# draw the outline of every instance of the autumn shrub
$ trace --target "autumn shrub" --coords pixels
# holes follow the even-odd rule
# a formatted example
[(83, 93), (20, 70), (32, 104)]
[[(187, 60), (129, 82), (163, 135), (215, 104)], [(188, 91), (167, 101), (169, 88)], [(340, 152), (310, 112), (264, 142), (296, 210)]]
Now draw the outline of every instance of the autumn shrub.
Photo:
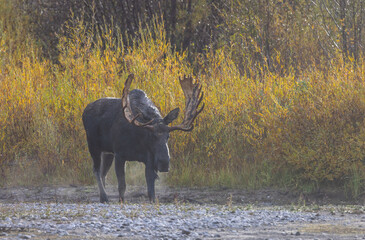
[(12, 1), (4, 0), (0, 2), (0, 101), (0, 150), (1, 148), (0, 160), (1, 172), (4, 177), (6, 166), (22, 160), (29, 152), (34, 151), (30, 143), (31, 141), (30, 137), (33, 131), (34, 122), (33, 118), (37, 108), (33, 103), (37, 101), (38, 95), (38, 78), (44, 78), (48, 73), (47, 61), (40, 62), (37, 48), (28, 31), (30, 26), (27, 17), (22, 15), (19, 9), (17, 9)]
[[(87, 104), (101, 97), (120, 97), (125, 79), (131, 72), (136, 76), (132, 88), (143, 89), (164, 115), (177, 106), (184, 110), (185, 100), (178, 79), (184, 75), (193, 74), (195, 79), (203, 84), (205, 109), (197, 119), (193, 132), (173, 132), (169, 142), (171, 153), (171, 170), (167, 178), (169, 184), (177, 186), (221, 186), (251, 188), (274, 187), (301, 187), (311, 183), (315, 190), (332, 183), (353, 196), (359, 196), (364, 189), (365, 92), (364, 79), (365, 67), (363, 63), (343, 62), (342, 56), (338, 55), (331, 64), (331, 69), (327, 71), (315, 66), (305, 71), (269, 72), (265, 66), (258, 72), (259, 64), (243, 73), (236, 61), (235, 46), (226, 46), (215, 51), (208, 51), (192, 65), (187, 61), (187, 52), (175, 52), (167, 40), (163, 25), (157, 19), (154, 25), (141, 30), (131, 46), (123, 46), (122, 36), (107, 26), (99, 30), (81, 19), (74, 19), (64, 26), (65, 34), (59, 35), (57, 64), (42, 58), (38, 46), (25, 31), (17, 33), (16, 29), (28, 20), (11, 18), (12, 13), (0, 15), (0, 31), (1, 37), (0, 64), (0, 145), (1, 149), (0, 168), (5, 183), (27, 184), (44, 183), (77, 183), (88, 184), (93, 182), (92, 162), (87, 149), (86, 139), (81, 119), (82, 112)], [(1, 9), (8, 7), (14, 11), (10, 1), (0, 0)], [(178, 124), (183, 118), (182, 113), (174, 123)], [(280, 65), (280, 54), (276, 54), (276, 62)]]
[(365, 88), (363, 74), (363, 66), (354, 68), (352, 63), (345, 63), (341, 61), (333, 62), (332, 70), (325, 74), (317, 70), (301, 74), (300, 80), (295, 81), (289, 95), (289, 101), (283, 102), (278, 99), (277, 105), (284, 110), (282, 116), (268, 116), (267, 127), (272, 131), (266, 142), (266, 148), (271, 151), (270, 159), (278, 164), (277, 169), (287, 167), (292, 169), (294, 175), (293, 182), (297, 185), (307, 182), (313, 183), (316, 188), (326, 183), (332, 182), (343, 183), (352, 178), (353, 170), (357, 168), (363, 179), (365, 150), (364, 146), (365, 138), (364, 132), (365, 104)]
[(364, 70), (362, 63), (354, 67), (353, 62), (345, 63), (340, 55), (333, 63), (330, 71), (326, 72), (314, 68), (310, 71), (303, 71), (300, 75), (290, 72), (286, 75), (270, 73), (254, 78), (239, 74), (228, 52), (223, 50), (207, 57), (211, 60), (205, 70), (207, 98), (209, 107), (201, 118), (201, 125), (203, 129), (195, 143), (200, 146), (194, 148), (195, 153), (189, 152), (183, 155), (182, 167), (173, 170), (182, 174), (177, 173), (176, 181), (185, 184), (199, 185), (260, 187), (267, 186), (289, 186), (312, 191), (333, 185), (342, 186), (354, 197), (364, 190), (364, 162), (365, 150), (364, 146), (365, 90), (363, 75)]

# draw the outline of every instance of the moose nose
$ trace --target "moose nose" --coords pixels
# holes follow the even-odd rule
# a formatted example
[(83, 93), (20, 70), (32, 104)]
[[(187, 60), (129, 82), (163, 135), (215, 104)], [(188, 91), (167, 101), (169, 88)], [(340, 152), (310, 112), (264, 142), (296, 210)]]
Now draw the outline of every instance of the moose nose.
[(169, 163), (159, 162), (158, 163), (158, 171), (161, 172), (168, 172), (169, 170)]

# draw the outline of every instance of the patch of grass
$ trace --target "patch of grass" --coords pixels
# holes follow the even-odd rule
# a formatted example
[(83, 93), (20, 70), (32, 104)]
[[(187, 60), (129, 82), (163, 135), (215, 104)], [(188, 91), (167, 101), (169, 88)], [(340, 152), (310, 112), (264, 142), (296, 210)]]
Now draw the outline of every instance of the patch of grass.
[[(143, 163), (135, 162), (131, 162), (127, 161), (126, 163), (125, 170), (125, 175), (127, 187), (129, 185), (133, 185), (137, 186), (141, 185), (145, 185), (145, 166)], [(106, 184), (109, 185), (117, 185), (117, 178), (115, 173), (114, 160), (113, 163), (106, 177)]]

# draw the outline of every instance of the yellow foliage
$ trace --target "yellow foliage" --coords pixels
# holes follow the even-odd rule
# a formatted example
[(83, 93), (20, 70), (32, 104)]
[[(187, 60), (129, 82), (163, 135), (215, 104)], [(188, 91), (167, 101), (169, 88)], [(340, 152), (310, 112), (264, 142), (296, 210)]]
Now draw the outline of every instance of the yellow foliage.
[[(327, 72), (317, 69), (308, 72), (277, 74), (264, 71), (262, 75), (240, 73), (231, 57), (230, 49), (222, 49), (207, 54), (206, 60), (194, 77), (202, 83), (204, 92), (205, 111), (197, 118), (195, 129), (190, 133), (174, 132), (169, 143), (172, 155), (172, 171), (168, 177), (173, 184), (200, 185), (258, 186), (262, 184), (270, 185), (275, 173), (292, 172), (296, 183), (313, 181), (319, 184), (328, 181), (343, 181), (353, 173), (354, 165), (358, 169), (364, 168), (365, 150), (365, 91), (364, 80), (365, 64), (351, 65), (341, 62), (342, 57), (332, 63), (332, 69)], [(157, 24), (151, 28), (140, 32), (140, 39), (127, 48), (121, 45), (121, 36), (107, 29), (97, 34), (86, 28), (81, 20), (65, 27), (68, 35), (59, 37), (59, 64), (52, 63), (42, 58), (36, 45), (30, 41), (22, 41), (15, 50), (9, 44), (11, 38), (1, 38), (0, 47), (0, 146), (1, 152), (0, 165), (3, 170), (10, 164), (37, 165), (44, 175), (52, 175), (60, 169), (69, 169), (76, 182), (86, 182), (91, 180), (80, 174), (86, 172), (86, 164), (91, 169), (81, 117), (84, 107), (90, 102), (102, 97), (120, 97), (127, 74), (134, 73), (136, 80), (131, 87), (143, 89), (165, 115), (176, 106), (183, 110), (185, 105), (183, 93), (179, 85), (178, 78), (193, 73), (193, 68), (186, 59), (186, 53), (173, 52), (167, 42), (163, 26)], [(9, 31), (0, 20), (0, 34), (8, 37)], [(181, 115), (176, 122), (182, 121)]]

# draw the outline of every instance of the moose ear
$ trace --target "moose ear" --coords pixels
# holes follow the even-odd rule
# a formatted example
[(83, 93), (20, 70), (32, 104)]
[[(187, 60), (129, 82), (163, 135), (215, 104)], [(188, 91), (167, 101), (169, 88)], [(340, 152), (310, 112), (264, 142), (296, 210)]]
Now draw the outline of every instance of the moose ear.
[(166, 125), (170, 124), (170, 123), (178, 117), (180, 109), (178, 108), (175, 109), (171, 111), (165, 116), (163, 120)]

